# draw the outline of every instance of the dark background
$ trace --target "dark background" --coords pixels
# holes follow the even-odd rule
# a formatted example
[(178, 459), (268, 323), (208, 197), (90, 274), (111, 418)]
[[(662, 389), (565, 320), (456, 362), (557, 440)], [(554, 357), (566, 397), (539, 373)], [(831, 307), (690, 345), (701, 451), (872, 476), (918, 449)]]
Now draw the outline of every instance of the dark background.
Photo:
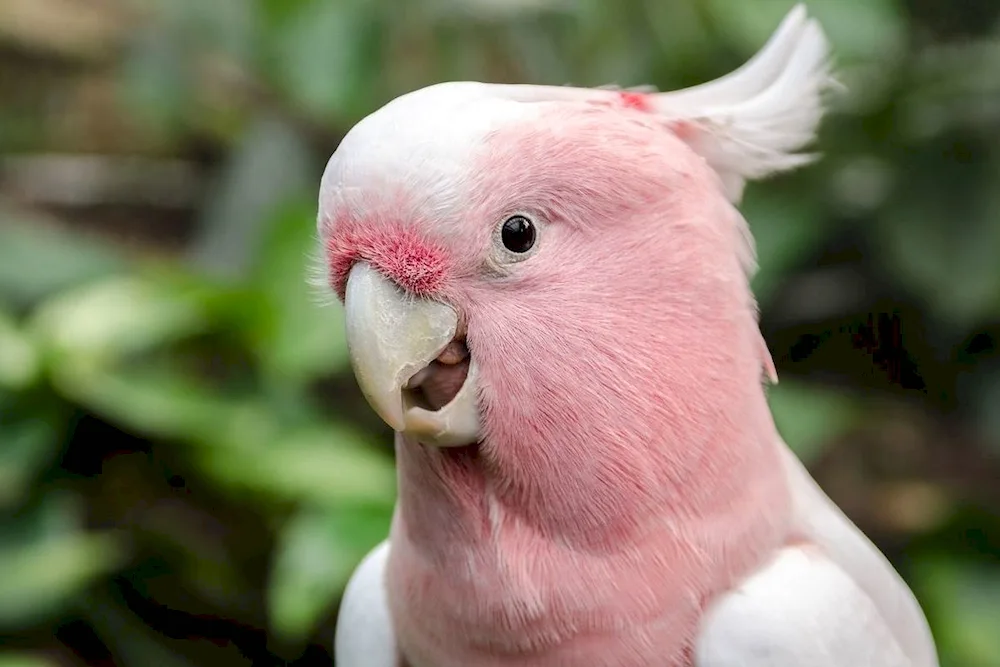
[[(552, 0), (2, 0), (0, 8), (0, 522), (0, 666), (94, 665), (145, 666), (329, 665), (338, 596), (355, 563), (385, 533), (395, 490), (389, 434), (360, 399), (346, 362), (340, 308), (307, 287), (318, 183), (325, 161), (349, 126), (399, 93), (445, 79), (676, 88), (723, 75), (755, 53), (792, 4), (787, 0), (558, 1)], [(782, 381), (770, 394), (780, 429), (829, 493), (893, 560), (926, 607), (946, 667), (1000, 667), (1000, 44), (1000, 4), (992, 0), (817, 0), (808, 4), (829, 32), (848, 91), (824, 122), (816, 167), (750, 187), (743, 208), (758, 239), (762, 270), (756, 281), (764, 330)]]

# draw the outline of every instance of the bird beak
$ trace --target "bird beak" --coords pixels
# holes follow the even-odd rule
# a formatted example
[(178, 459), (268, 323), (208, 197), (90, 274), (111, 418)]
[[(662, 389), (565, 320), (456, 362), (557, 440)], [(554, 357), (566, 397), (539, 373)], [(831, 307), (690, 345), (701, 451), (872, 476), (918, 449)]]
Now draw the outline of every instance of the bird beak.
[(475, 361), (470, 359), (468, 374), (461, 388), (450, 402), (435, 411), (419, 404), (410, 390), (411, 380), (434, 361), (456, 337), (459, 319), (456, 310), (446, 303), (408, 294), (367, 263), (359, 262), (350, 270), (345, 292), (346, 328), (349, 354), (356, 379), (366, 399), (378, 415), (397, 432), (424, 444), (444, 447), (472, 444), (479, 440), (480, 423), (477, 399)]

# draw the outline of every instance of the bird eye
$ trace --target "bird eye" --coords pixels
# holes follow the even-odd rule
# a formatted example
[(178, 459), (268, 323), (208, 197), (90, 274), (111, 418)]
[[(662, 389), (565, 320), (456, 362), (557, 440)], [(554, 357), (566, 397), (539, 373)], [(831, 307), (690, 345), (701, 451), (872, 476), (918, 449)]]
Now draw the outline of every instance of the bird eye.
[(505, 220), (501, 228), (501, 240), (505, 248), (511, 252), (519, 254), (526, 253), (534, 246), (536, 239), (536, 230), (534, 225), (529, 219), (522, 215), (516, 215)]

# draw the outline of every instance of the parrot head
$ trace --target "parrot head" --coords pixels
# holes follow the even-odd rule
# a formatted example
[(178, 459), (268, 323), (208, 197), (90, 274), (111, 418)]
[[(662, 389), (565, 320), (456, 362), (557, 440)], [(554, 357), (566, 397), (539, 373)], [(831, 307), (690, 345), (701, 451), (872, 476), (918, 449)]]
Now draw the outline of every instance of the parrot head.
[(829, 84), (826, 41), (800, 6), (791, 12), (765, 47), (741, 69), (715, 82), (673, 92), (451, 82), (402, 95), (352, 127), (326, 166), (320, 190), (318, 225), (327, 282), (344, 302), (348, 345), (357, 382), (372, 407), (408, 444), (439, 456), (471, 451), (502, 492), (517, 495), (540, 516), (574, 514), (581, 531), (629, 494), (638, 502), (655, 504), (705, 467), (753, 465), (737, 446), (716, 453), (712, 443), (739, 443), (750, 432), (772, 429), (761, 374), (771, 368), (748, 282), (754, 269), (753, 242), (737, 207), (745, 182), (799, 166), (811, 158), (797, 152), (812, 140), (822, 113), (822, 94)]

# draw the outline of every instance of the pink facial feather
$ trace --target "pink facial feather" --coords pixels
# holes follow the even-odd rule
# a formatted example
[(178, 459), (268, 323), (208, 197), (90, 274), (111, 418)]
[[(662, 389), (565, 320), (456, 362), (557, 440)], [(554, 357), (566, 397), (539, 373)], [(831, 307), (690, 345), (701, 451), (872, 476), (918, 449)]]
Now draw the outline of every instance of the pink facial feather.
[[(631, 109), (567, 102), (529, 126), (515, 125), (494, 133), (482, 148), (462, 220), (410, 222), (405, 228), (383, 224), (334, 225), (326, 243), (336, 282), (357, 257), (373, 262), (409, 290), (452, 302), (468, 319), (468, 346), (478, 365), (486, 434), (480, 446), (447, 451), (398, 442), (399, 498), (389, 572), (395, 627), (400, 643), (416, 665), (479, 667), (584, 665), (686, 667), (703, 604), (746, 574), (787, 537), (788, 503), (771, 420), (761, 385), (762, 353), (737, 224), (741, 219), (723, 195), (714, 172), (689, 147), (647, 114)], [(492, 230), (505, 216), (522, 211), (540, 221), (539, 251), (504, 277), (486, 269)], [(458, 244), (436, 230), (462, 224), (468, 231)]]
[[(762, 386), (762, 370), (773, 379), (774, 367), (758, 328), (749, 278), (754, 268), (753, 242), (735, 206), (746, 182), (808, 162), (798, 151), (813, 138), (822, 113), (821, 95), (830, 84), (826, 37), (801, 6), (790, 12), (766, 46), (739, 71), (703, 86), (665, 93), (453, 82), (413, 92), (358, 124), (332, 159), (322, 184), (320, 227), (333, 286), (339, 291), (353, 262), (367, 260), (409, 292), (453, 303), (467, 325), (467, 345), (477, 366), (485, 435), (478, 446), (438, 450), (397, 438), (399, 497), (392, 529), (387, 588), (396, 638), (412, 667), (691, 667), (691, 653), (703, 608), (790, 539), (790, 504), (777, 438)], [(538, 251), (524, 262), (500, 267), (490, 257), (493, 234), (506, 215), (527, 214), (539, 223)]]

